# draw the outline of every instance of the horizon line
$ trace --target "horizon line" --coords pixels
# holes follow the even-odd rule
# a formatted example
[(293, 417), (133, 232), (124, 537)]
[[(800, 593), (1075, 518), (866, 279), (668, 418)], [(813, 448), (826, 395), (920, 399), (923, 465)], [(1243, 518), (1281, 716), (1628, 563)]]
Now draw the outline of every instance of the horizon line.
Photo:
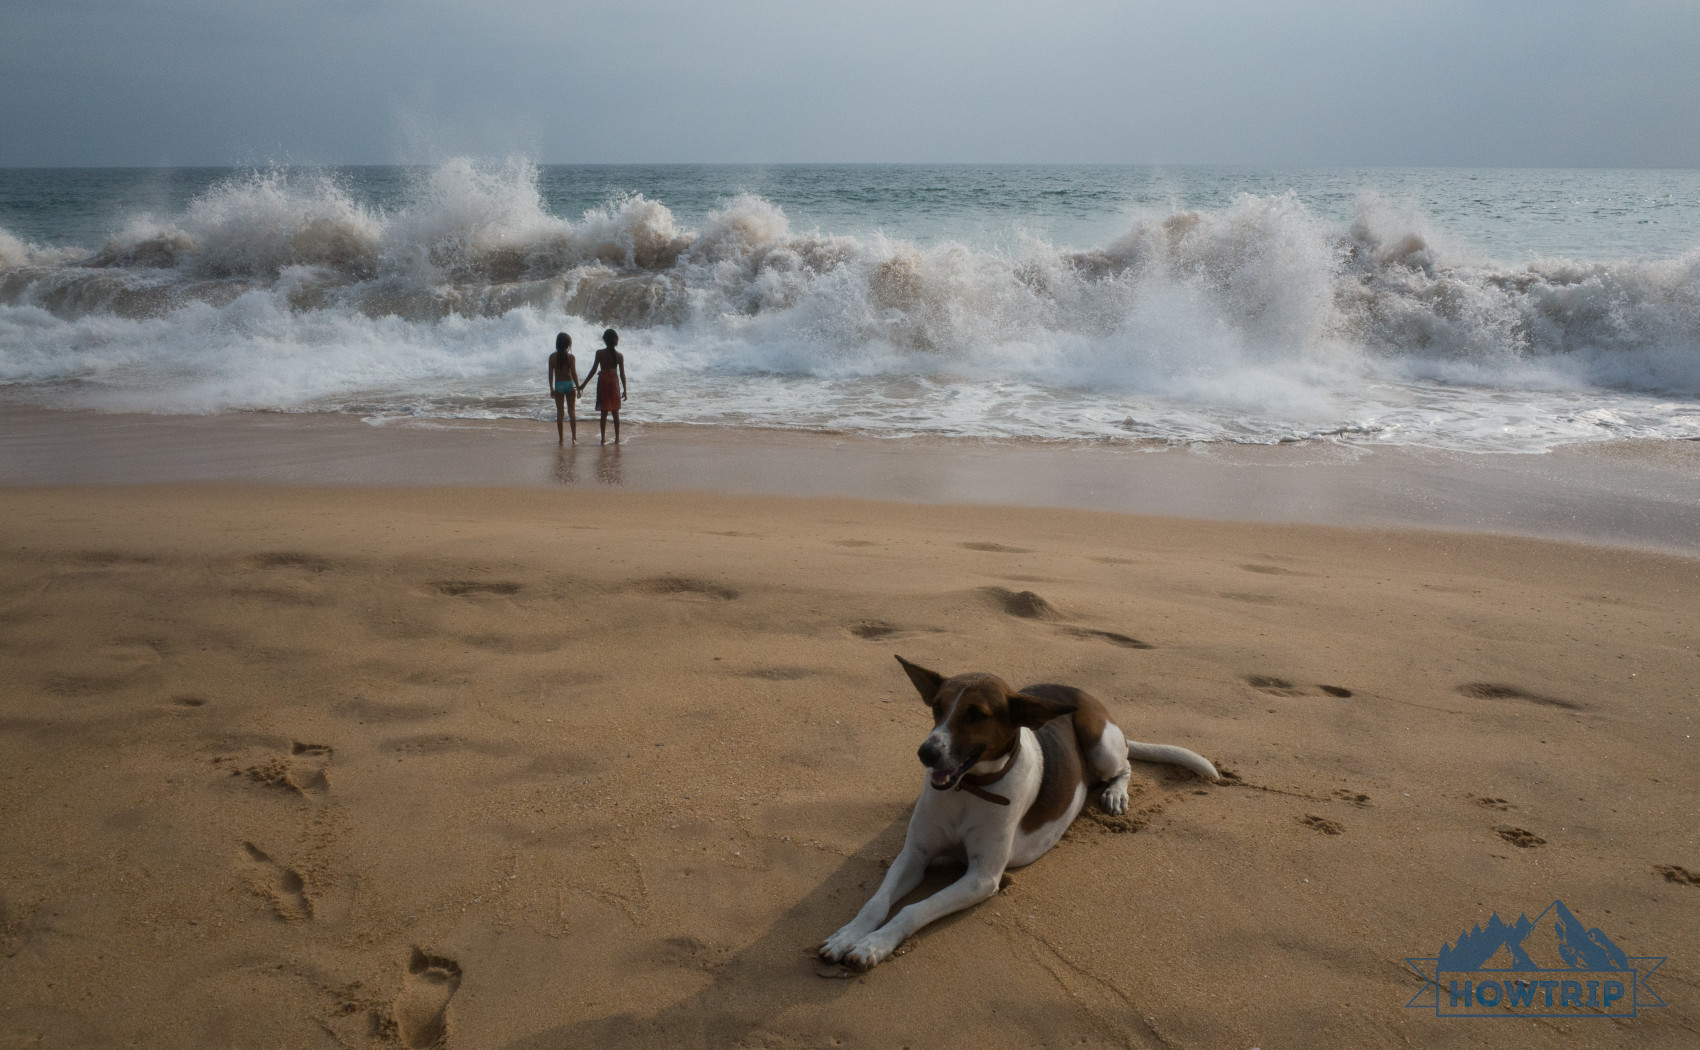
[(155, 171), (398, 168), (431, 168), (455, 159), (492, 160), (524, 159), (542, 168), (958, 168), (1207, 168), (1304, 171), (1382, 170), (1679, 171), (1700, 171), (1700, 165), (1604, 165), (1416, 163), (1310, 164), (1192, 161), (1099, 162), (1087, 161), (539, 161), (520, 154), (492, 155), (455, 154), (435, 161), (386, 162), (268, 162), (119, 164), (0, 164), (0, 171)]

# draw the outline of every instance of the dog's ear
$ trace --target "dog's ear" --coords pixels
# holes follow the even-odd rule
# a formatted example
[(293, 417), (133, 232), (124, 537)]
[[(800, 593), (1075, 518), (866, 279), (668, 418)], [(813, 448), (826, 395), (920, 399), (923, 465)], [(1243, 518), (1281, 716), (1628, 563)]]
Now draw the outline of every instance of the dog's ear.
[(1075, 712), (1079, 705), (1074, 701), (1042, 698), (1018, 692), (1007, 694), (1008, 708), (1012, 721), (1019, 725), (1036, 730), (1052, 719)]
[(897, 654), (896, 658), (920, 694), (924, 702), (931, 703), (945, 678), (938, 673), (912, 663)]

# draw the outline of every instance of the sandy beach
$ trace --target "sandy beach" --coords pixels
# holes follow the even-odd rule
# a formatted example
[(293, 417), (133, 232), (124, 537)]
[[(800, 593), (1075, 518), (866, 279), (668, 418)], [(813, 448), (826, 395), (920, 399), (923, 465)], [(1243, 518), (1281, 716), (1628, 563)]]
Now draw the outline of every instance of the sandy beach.
[(1700, 4), (1138, 5), (741, 4), (353, 3), (57, 3), (0, 1), (0, 1050), (1700, 1050), (1700, 39)]
[[(610, 1047), (615, 1046), (1690, 1047), (1700, 1019), (1700, 840), (1695, 819), (1699, 563), (1676, 554), (1483, 534), (1176, 519), (1060, 509), (623, 490), (613, 487), (419, 489), (204, 483), (0, 489), (0, 819), (0, 1046)], [(1136, 766), (1128, 817), (1087, 816), (992, 900), (921, 932), (901, 955), (861, 977), (817, 965), (811, 949), (858, 909), (898, 847), (923, 776), (913, 751), (930, 723), (892, 654), (939, 668), (1077, 685), (1101, 697), (1131, 737), (1194, 747), (1231, 775), (1216, 787), (1155, 766)], [(1406, 965), (1492, 915), (1536, 914), (1557, 898), (1633, 956), (1669, 956), (1650, 984), (1666, 1001), (1631, 1020), (1462, 1021), (1404, 1006), (1424, 984)]]

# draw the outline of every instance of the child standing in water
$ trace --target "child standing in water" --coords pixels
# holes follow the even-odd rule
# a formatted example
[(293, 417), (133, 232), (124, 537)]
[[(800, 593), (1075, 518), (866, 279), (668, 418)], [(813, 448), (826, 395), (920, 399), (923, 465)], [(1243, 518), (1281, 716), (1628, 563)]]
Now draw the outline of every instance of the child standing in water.
[(618, 342), (618, 333), (610, 328), (603, 333), (605, 346), (597, 351), (592, 369), (579, 386), (580, 391), (600, 374), (600, 379), (597, 386), (596, 407), (600, 415), (602, 443), (606, 443), (607, 420), (610, 413), (614, 416), (615, 444), (619, 444), (619, 415), (621, 404), (626, 397), (626, 375), (624, 370), (623, 357), (615, 348)]
[(578, 395), (576, 363), (571, 351), (571, 337), (563, 332), (556, 336), (556, 350), (550, 355), (548, 363), (548, 380), (551, 393), (557, 408), (557, 427), (559, 443), (564, 446), (566, 438), (562, 422), (570, 423), (573, 441), (576, 445), (576, 418), (575, 403)]

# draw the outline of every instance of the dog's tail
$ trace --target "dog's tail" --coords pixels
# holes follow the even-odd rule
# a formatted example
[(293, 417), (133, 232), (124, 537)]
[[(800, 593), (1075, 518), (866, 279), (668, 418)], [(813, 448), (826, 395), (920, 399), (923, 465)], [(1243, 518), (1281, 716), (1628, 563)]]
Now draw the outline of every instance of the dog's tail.
[(1173, 745), (1144, 743), (1135, 741), (1128, 741), (1128, 756), (1130, 760), (1160, 763), (1181, 766), (1214, 783), (1220, 780), (1218, 772), (1211, 762), (1195, 752), (1185, 748)]

